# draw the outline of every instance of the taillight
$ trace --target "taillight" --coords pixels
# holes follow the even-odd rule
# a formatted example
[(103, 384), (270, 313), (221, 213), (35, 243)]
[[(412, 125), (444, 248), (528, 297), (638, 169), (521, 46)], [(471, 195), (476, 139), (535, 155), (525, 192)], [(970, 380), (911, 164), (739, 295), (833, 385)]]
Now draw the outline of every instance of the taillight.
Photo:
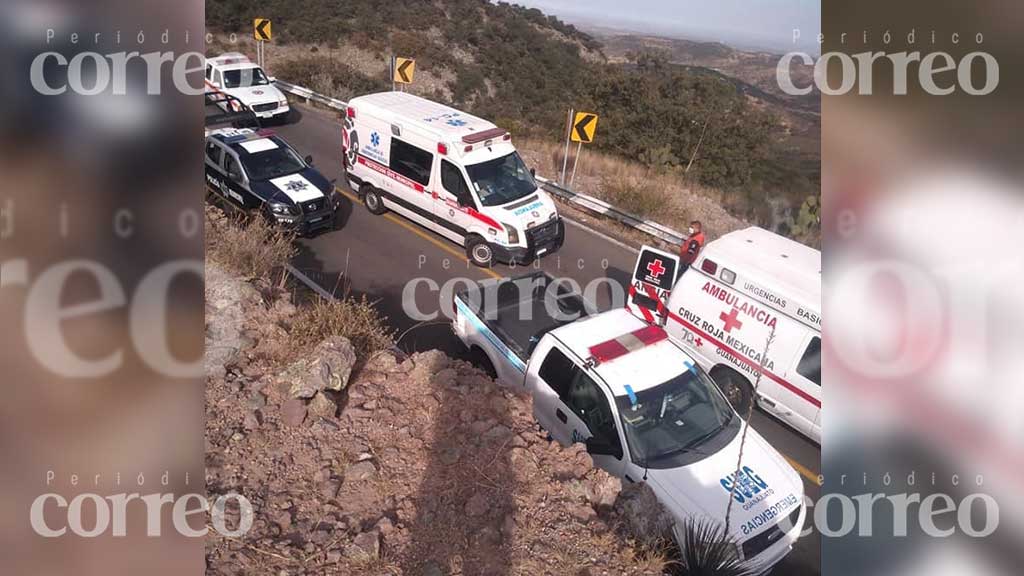
[(701, 270), (706, 273), (710, 275), (715, 275), (717, 271), (717, 263), (705, 258), (701, 264)]
[(356, 110), (352, 107), (347, 107), (346, 112), (348, 118), (355, 118), (356, 116)]
[(502, 138), (504, 141), (508, 141), (511, 140), (511, 135), (510, 133), (506, 133)]
[(442, 155), (446, 155), (448, 154), (448, 150), (446, 144), (442, 143), (438, 143), (437, 148), (437, 152)]
[(464, 147), (464, 152), (467, 153), (472, 151), (473, 150), (473, 146), (471, 145), (467, 145), (469, 146)]

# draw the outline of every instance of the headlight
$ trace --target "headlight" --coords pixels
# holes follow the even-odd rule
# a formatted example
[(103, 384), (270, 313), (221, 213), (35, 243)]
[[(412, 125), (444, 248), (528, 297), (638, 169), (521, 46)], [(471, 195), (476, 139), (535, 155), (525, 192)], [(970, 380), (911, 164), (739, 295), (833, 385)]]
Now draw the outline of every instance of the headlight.
[(270, 203), (270, 210), (275, 214), (287, 215), (291, 215), (295, 213), (293, 207), (284, 204), (276, 203)]
[(519, 244), (519, 236), (518, 232), (516, 228), (506, 223), (502, 223), (508, 235), (508, 240), (509, 244)]
[(281, 99), (279, 102), (279, 106), (287, 106), (288, 104), (288, 103), (287, 99)]

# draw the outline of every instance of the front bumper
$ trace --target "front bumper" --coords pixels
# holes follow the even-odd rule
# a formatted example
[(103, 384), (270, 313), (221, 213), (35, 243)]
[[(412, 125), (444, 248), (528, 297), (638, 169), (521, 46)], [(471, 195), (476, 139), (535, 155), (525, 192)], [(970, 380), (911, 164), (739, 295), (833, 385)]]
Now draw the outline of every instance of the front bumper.
[(290, 105), (285, 105), (269, 110), (255, 110), (258, 106), (254, 107), (254, 114), (259, 118), (268, 119), (287, 114), (290, 110)]
[[(557, 251), (564, 244), (565, 226), (560, 217), (553, 221), (537, 227), (526, 232), (527, 247), (510, 247), (493, 244), (494, 259), (503, 264), (528, 264), (541, 257)], [(552, 230), (543, 230), (549, 226)]]
[(281, 228), (295, 233), (301, 236), (309, 236), (319, 231), (330, 230), (334, 229), (336, 222), (336, 206), (334, 202), (329, 202), (327, 207), (319, 211), (298, 215), (273, 215), (277, 223)]

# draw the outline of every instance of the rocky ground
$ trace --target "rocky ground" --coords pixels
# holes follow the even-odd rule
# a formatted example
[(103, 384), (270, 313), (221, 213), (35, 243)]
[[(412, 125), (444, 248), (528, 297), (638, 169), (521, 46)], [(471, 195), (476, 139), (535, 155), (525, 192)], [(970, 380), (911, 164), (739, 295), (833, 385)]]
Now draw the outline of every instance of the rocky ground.
[(637, 539), (651, 543), (651, 512), (642, 508), (648, 493), (633, 491), (594, 467), (583, 448), (564, 449), (546, 440), (533, 421), (529, 398), (500, 387), (472, 366), (434, 351), (400, 359), (388, 351), (358, 362), (347, 340), (332, 337), (285, 365), (264, 351), (281, 346), (296, 310), (284, 295), (237, 280), (207, 261), (207, 331), (206, 450), (208, 490), (212, 493), (240, 492), (251, 501), (256, 512), (253, 527), (243, 538), (230, 539), (211, 531), (207, 546), (207, 571), (214, 574), (594, 575), (661, 574), (665, 556), (652, 547), (638, 546)]

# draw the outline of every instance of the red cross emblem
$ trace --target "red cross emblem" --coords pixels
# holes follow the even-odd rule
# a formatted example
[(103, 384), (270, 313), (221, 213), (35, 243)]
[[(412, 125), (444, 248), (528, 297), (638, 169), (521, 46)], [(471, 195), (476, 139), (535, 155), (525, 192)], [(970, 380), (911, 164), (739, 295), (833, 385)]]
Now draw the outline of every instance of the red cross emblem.
[(660, 276), (666, 272), (661, 259), (655, 259), (646, 267), (651, 276), (657, 280)]
[(695, 340), (695, 344), (697, 347), (701, 347), (703, 346), (703, 342), (701, 338), (698, 335)]
[(724, 330), (729, 333), (734, 328), (742, 328), (742, 323), (738, 318), (739, 310), (735, 307), (727, 314), (723, 311), (718, 318), (724, 322)]

